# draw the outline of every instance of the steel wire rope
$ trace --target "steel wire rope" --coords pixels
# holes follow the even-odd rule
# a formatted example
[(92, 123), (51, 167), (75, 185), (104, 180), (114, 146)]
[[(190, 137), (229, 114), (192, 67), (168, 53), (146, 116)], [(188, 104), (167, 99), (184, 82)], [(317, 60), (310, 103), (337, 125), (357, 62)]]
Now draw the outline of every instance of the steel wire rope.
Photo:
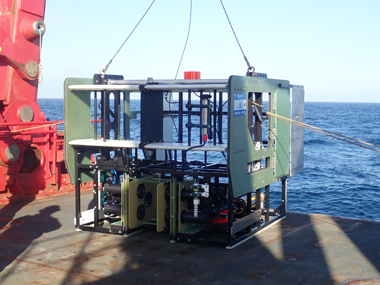
[[(361, 145), (356, 143), (350, 142), (349, 140), (356, 141), (357, 142), (368, 145), (378, 148), (380, 148), (380, 146), (379, 146), (369, 143), (359, 140), (349, 137), (336, 133), (323, 129), (294, 120), (269, 112), (267, 112), (268, 115), (296, 125), (307, 129), (315, 131), (319, 133), (339, 139), (351, 143), (361, 146)], [(347, 141), (338, 137), (342, 137), (348, 139)], [(332, 135), (328, 135), (329, 132)], [(362, 147), (366, 147), (364, 146), (362, 146)]]
[(252, 66), (250, 64), (243, 50), (236, 34), (233, 27), (226, 10), (222, 0), (220, 0), (221, 6), (222, 4), (223, 9), (228, 21), (232, 31), (238, 44), (241, 51), (243, 55), (244, 59), (246, 62), (248, 67), (247, 74), (248, 76), (248, 72), (251, 70), (253, 73), (255, 70), (256, 69)]
[(134, 32), (140, 23), (148, 12), (152, 6), (154, 4), (155, 0), (153, 0), (149, 7), (148, 8), (138, 22), (131, 32), (120, 47), (115, 54), (108, 63), (102, 70), (101, 68), (101, 72), (103, 72), (102, 78), (104, 76), (113, 60), (117, 55), (120, 51), (131, 36)]
[(346, 136), (333, 132), (317, 127), (301, 122), (272, 113), (267, 111), (263, 106), (258, 104), (254, 102), (251, 103), (263, 109), (264, 110), (266, 115), (274, 117), (284, 121), (301, 127), (321, 134), (340, 140), (361, 147), (378, 152), (380, 153), (380, 150), (379, 150), (369, 147), (362, 145), (363, 144), (364, 144), (378, 148), (380, 148), (380, 146), (375, 145), (367, 142)]
[[(190, 0), (190, 12), (188, 29), (185, 44), (182, 53), (177, 70), (175, 77), (175, 81), (176, 80), (183, 58), (187, 45), (191, 28), (192, 16), (192, 0)], [(172, 101), (171, 103), (172, 96), (172, 92), (169, 92), (169, 101), (166, 96), (165, 99), (166, 101), (169, 105), (169, 110), (171, 113), (171, 104), (175, 104), (178, 102), (173, 103)], [(179, 133), (173, 117), (171, 116), (174, 127), (177, 134), (177, 137), (179, 137)], [(182, 106), (181, 107), (182, 109)]]
[[(64, 124), (64, 121), (56, 121), (58, 122), (54, 122), (45, 124), (38, 126), (26, 128), (22, 129), (6, 131), (4, 132), (0, 132), (0, 135), (3, 135), (9, 133), (14, 133), (21, 132), (34, 129), (41, 128), (49, 126), (57, 125), (62, 124)], [(1, 127), (4, 125), (0, 124), (0, 128)]]
[(187, 35), (184, 47), (182, 53), (177, 70), (175, 77), (175, 79), (177, 78), (178, 74), (183, 58), (187, 45), (191, 28), (192, 16), (192, 0), (190, 0), (190, 13), (188, 29)]

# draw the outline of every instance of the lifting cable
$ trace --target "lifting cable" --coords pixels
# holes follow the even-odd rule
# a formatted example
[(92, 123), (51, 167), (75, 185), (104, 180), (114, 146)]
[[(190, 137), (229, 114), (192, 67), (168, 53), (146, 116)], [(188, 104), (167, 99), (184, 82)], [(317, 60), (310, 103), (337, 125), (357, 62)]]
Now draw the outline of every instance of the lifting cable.
[(104, 76), (113, 60), (117, 55), (131, 36), (138, 26), (148, 12), (154, 3), (156, 1), (154, 0), (152, 2), (141, 18), (131, 32), (123, 43), (120, 47), (115, 54), (108, 63), (102, 70), (101, 68), (101, 73), (103, 73), (102, 77), (104, 77)]
[(232, 31), (238, 44), (241, 51), (243, 55), (244, 59), (247, 64), (248, 68), (247, 70), (247, 74), (248, 76), (250, 72), (254, 72), (255, 70), (256, 69), (252, 66), (250, 64), (242, 48), (235, 32), (231, 22), (229, 18), (226, 10), (222, 1), (223, 0), (220, 0), (220, 2), (222, 6), (228, 21)]
[[(113, 60), (117, 55), (131, 36), (134, 32), (140, 23), (148, 12), (152, 6), (154, 4), (155, 0), (153, 0), (149, 7), (148, 8), (138, 22), (131, 32), (120, 47), (109, 61), (107, 65), (102, 69), (101, 68), (101, 73), (103, 73), (102, 77), (105, 77), (104, 76)], [(222, 0), (220, 0), (223, 9), (235, 38), (242, 53), (245, 61), (248, 67), (247, 71), (247, 75), (255, 71), (255, 67), (251, 66), (243, 50), (235, 32), (224, 5)], [(187, 36), (184, 47), (177, 70), (176, 74), (175, 79), (177, 78), (178, 74), (181, 64), (186, 48), (190, 32), (192, 16), (192, 0), (190, 0), (190, 17), (188, 31)]]
[(190, 0), (190, 14), (188, 30), (186, 39), (184, 47), (179, 63), (175, 77), (176, 80), (178, 75), (178, 74), (182, 61), (187, 45), (189, 37), (191, 27), (192, 15), (192, 0)]
[[(189, 37), (191, 27), (192, 17), (192, 0), (190, 0), (190, 13), (188, 29), (187, 35), (185, 43), (181, 57), (179, 63), (176, 74), (174, 80), (176, 80), (178, 75), (178, 74), (182, 61), (187, 45)], [(173, 102), (171, 101), (172, 97), (172, 92), (168, 92), (169, 96), (169, 101), (165, 95), (165, 99), (169, 106), (169, 110), (170, 112), (172, 111), (171, 106), (172, 104), (176, 104), (180, 102)], [(173, 116), (171, 116), (174, 127), (178, 137), (179, 137), (179, 135), (177, 127), (174, 120)]]
[[(333, 132), (301, 122), (272, 113), (267, 111), (263, 106), (258, 104), (254, 102), (252, 102), (252, 104), (261, 108), (264, 110), (266, 115), (269, 116), (273, 117), (298, 126), (318, 133), (337, 139), (345, 142), (365, 148), (370, 150), (375, 151), (380, 153), (380, 150), (378, 150), (374, 148), (379, 148), (380, 149), (380, 146), (375, 145), (361, 140), (359, 140), (346, 136)], [(364, 146), (368, 145), (372, 147)]]

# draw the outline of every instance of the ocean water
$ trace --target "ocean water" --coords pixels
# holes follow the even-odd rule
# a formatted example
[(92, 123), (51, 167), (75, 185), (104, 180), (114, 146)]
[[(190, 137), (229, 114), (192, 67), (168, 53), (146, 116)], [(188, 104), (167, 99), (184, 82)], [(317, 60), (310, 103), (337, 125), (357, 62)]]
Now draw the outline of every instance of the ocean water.
[[(318, 213), (339, 216), (359, 218), (380, 220), (380, 153), (340, 141), (305, 129), (304, 134), (304, 143), (305, 163), (303, 173), (288, 179), (288, 211), (295, 211), (307, 213)], [(368, 103), (329, 103), (305, 102), (305, 123), (334, 132), (368, 142), (380, 146), (380, 104)], [(63, 120), (63, 99), (38, 99), (41, 109), (49, 120)], [(271, 205), (276, 205), (280, 198), (280, 185), (274, 185), (271, 189)], [(139, 125), (138, 120), (134, 120), (131, 135), (133, 139), (138, 139)], [(131, 101), (131, 109), (139, 110), (139, 101)], [(216, 160), (223, 159), (219, 154), (211, 158)], [(58, 129), (63, 129), (62, 124)]]

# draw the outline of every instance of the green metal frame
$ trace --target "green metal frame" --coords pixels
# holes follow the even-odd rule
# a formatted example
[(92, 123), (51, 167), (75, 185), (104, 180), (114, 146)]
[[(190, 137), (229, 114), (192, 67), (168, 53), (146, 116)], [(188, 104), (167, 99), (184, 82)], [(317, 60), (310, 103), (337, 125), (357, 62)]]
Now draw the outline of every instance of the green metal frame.
[[(277, 178), (285, 176), (289, 174), (289, 166), (290, 160), (289, 156), (290, 144), (290, 123), (284, 121), (274, 117), (274, 122), (273, 127), (275, 130), (276, 137), (275, 138), (275, 177)], [(276, 109), (272, 111), (281, 116), (288, 118), (290, 117), (290, 88), (285, 89), (283, 88), (282, 89), (278, 89), (274, 92)]]
[[(228, 98), (229, 102), (228, 117), (228, 144), (227, 148), (228, 156), (228, 162), (227, 164), (233, 197), (239, 197), (277, 181), (282, 177), (289, 174), (289, 136), (290, 128), (289, 124), (277, 119), (269, 118), (268, 131), (268, 148), (256, 150), (255, 145), (251, 135), (247, 110), (252, 107), (247, 105), (249, 96), (254, 93), (269, 93), (268, 111), (289, 118), (290, 112), (290, 86), (289, 81), (270, 79), (259, 77), (231, 76), (229, 80)], [(266, 158), (268, 162), (266, 168), (253, 172), (247, 173), (247, 165), (252, 162), (261, 160)], [(244, 112), (244, 105), (240, 110), (240, 114), (237, 104), (240, 104), (245, 98), (245, 115)], [(273, 102), (277, 103), (273, 107)]]
[[(228, 84), (227, 173), (224, 162), (220, 168), (224, 172), (215, 174), (212, 170), (204, 178), (205, 183), (216, 186), (222, 185), (222, 192), (227, 194), (227, 202), (221, 206), (228, 210), (222, 217), (228, 215), (226, 230), (227, 238), (226, 243), (230, 246), (237, 244), (266, 227), (271, 223), (285, 216), (286, 200), (286, 179), (289, 175), (290, 124), (274, 117), (267, 116), (267, 138), (261, 138), (262, 126), (259, 113), (253, 113), (252, 100), (261, 100), (263, 92), (268, 94), (268, 111), (286, 118), (290, 118), (290, 82), (285, 80), (268, 79), (263, 76), (230, 76)], [(111, 224), (112, 232), (129, 233), (147, 225), (156, 227), (157, 233), (169, 229), (171, 240), (208, 240), (212, 229), (210, 200), (204, 200), (203, 209), (206, 213), (200, 220), (205, 222), (197, 222), (187, 217), (190, 222), (186, 222), (183, 211), (187, 214), (193, 211), (188, 200), (182, 202), (181, 198), (183, 189), (191, 190), (195, 180), (188, 179), (188, 172), (177, 169), (170, 169), (171, 176), (162, 176), (153, 168), (145, 168), (143, 160), (141, 169), (145, 169), (144, 175), (134, 174), (134, 166), (139, 171), (139, 163), (129, 160), (123, 161), (123, 165), (109, 163), (108, 152), (114, 148), (109, 147), (78, 145), (74, 148), (69, 145), (70, 141), (80, 139), (93, 139), (97, 135), (91, 122), (91, 115), (95, 110), (91, 98), (92, 91), (70, 91), (69, 85), (93, 85), (93, 79), (68, 78), (65, 83), (65, 157), (70, 177), (74, 183), (74, 173), (80, 174), (80, 183), (97, 180), (97, 176), (92, 174), (91, 153), (106, 153), (97, 159), (96, 168), (105, 173), (114, 168), (125, 173), (121, 185), (121, 209), (120, 220)], [(124, 128), (121, 137), (125, 140), (130, 139), (130, 120), (136, 117), (136, 112), (130, 111), (130, 91), (125, 91), (123, 101)], [(280, 206), (273, 210), (269, 208), (269, 185), (282, 179), (282, 201)], [(146, 191), (152, 194), (153, 204), (147, 205), (146, 197), (140, 198), (136, 195), (139, 183), (144, 183)], [(247, 203), (245, 211), (234, 214), (235, 200), (239, 197), (243, 197)], [(95, 230), (102, 231), (107, 230), (99, 226), (98, 217), (94, 215)], [(261, 191), (265, 187), (266, 207), (261, 204)], [(229, 188), (218, 178), (228, 177)], [(130, 159), (129, 155), (116, 151), (126, 159)], [(167, 202), (168, 190), (170, 186), (170, 198)], [(142, 213), (143, 204), (145, 216), (135, 214)], [(220, 242), (216, 234), (213, 241)], [(91, 229), (86, 224), (80, 228)], [(76, 185), (79, 197), (79, 181)], [(110, 95), (103, 90), (103, 95)], [(215, 183), (211, 179), (215, 175)], [(75, 155), (75, 150), (81, 155)], [(258, 125), (252, 127), (253, 122)], [(252, 211), (252, 206), (257, 207)], [(144, 113), (149, 116), (150, 112)]]
[[(78, 139), (89, 139), (94, 138), (94, 127), (91, 122), (91, 93), (94, 91), (86, 90), (82, 91), (70, 90), (68, 86), (75, 85), (93, 85), (93, 79), (85, 78), (66, 78), (64, 85), (65, 94), (64, 99), (64, 110), (65, 132), (65, 160), (69, 175), (72, 183), (74, 183), (75, 163), (75, 157), (74, 148), (69, 145), (70, 141)], [(130, 110), (130, 95), (131, 91), (121, 91), (124, 95), (123, 106), (124, 130), (124, 140), (130, 140), (130, 119), (136, 119), (137, 112)], [(82, 160), (78, 162), (81, 164), (90, 164), (91, 160), (91, 154), (95, 153), (94, 150), (83, 153)], [(92, 181), (92, 173), (89, 171), (83, 171), (81, 174), (81, 183)]]
[[(121, 184), (121, 188), (122, 194), (121, 192), (122, 205), (128, 205), (128, 195), (130, 188), (130, 180), (129, 175), (125, 174), (124, 173), (123, 178)], [(123, 227), (123, 229), (126, 233), (128, 229), (128, 211), (127, 207), (123, 207), (121, 211), (121, 220)]]
[[(75, 163), (75, 150), (69, 144), (70, 141), (77, 139), (81, 139), (94, 138), (94, 128), (91, 122), (91, 91), (71, 91), (68, 87), (72, 85), (88, 85), (93, 84), (93, 79), (75, 78), (66, 78), (64, 85), (65, 94), (64, 99), (64, 114), (65, 128), (64, 132), (65, 138), (64, 142), (65, 156), (65, 160), (68, 172), (72, 183), (74, 183)], [(88, 171), (81, 171), (81, 183), (92, 181), (92, 174)], [(82, 157), (82, 161), (77, 162), (83, 164), (91, 164), (91, 152), (86, 152)]]

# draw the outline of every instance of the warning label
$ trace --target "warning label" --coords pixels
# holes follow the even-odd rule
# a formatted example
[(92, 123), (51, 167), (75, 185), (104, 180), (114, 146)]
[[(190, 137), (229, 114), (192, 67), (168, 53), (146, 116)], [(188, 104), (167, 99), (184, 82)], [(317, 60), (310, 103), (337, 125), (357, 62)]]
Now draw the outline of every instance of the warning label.
[(246, 94), (234, 94), (234, 116), (245, 116), (246, 114)]

